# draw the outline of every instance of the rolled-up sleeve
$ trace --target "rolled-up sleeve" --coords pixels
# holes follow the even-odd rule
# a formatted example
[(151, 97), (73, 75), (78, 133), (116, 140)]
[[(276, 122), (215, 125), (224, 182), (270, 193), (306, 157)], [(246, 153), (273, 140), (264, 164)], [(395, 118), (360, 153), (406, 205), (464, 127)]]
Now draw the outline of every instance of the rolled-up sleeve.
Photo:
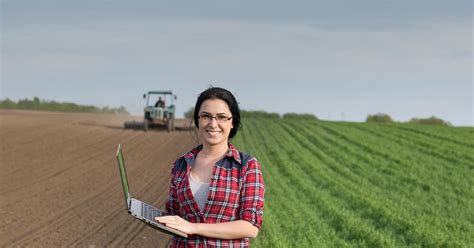
[(173, 168), (171, 172), (171, 180), (170, 185), (169, 196), (168, 200), (165, 205), (166, 214), (169, 215), (178, 215), (179, 211), (179, 203), (177, 197), (177, 189), (175, 183), (175, 179), (176, 173), (175, 168), (175, 164), (173, 164)]
[(265, 188), (262, 174), (259, 162), (255, 158), (248, 161), (245, 172), (243, 171), (243, 177), (242, 188), (240, 198), (240, 219), (250, 222), (253, 225), (260, 229), (263, 223), (263, 214), (264, 200)]

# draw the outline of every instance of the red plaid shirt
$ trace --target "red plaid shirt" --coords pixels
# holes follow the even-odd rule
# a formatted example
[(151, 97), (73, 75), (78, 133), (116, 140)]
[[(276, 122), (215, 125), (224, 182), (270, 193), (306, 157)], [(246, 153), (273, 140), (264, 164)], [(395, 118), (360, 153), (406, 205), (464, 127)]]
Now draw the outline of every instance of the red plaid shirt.
[[(198, 146), (175, 161), (172, 171), (169, 198), (166, 204), (166, 211), (168, 215), (177, 215), (193, 223), (220, 223), (238, 220), (246, 220), (258, 228), (262, 227), (262, 222), (264, 202), (264, 183), (259, 162), (254, 158), (249, 155), (238, 151), (235, 146), (229, 143), (229, 149), (224, 158), (216, 163), (212, 172), (207, 202), (204, 211), (200, 211), (191, 191), (188, 176), (192, 165), (196, 156), (202, 149), (202, 145)], [(198, 235), (189, 235), (187, 239), (174, 235), (171, 247), (249, 247), (249, 239), (247, 238), (229, 240), (210, 238)]]

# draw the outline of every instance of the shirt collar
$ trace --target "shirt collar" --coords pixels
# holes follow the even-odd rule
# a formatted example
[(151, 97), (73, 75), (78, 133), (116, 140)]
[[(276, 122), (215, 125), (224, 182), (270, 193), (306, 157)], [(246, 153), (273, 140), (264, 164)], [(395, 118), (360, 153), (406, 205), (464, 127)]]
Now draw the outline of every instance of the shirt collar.
[(233, 144), (229, 143), (229, 149), (226, 155), (226, 157), (233, 157), (235, 161), (236, 161), (240, 164), (242, 163), (241, 160), (240, 154), (239, 152)]
[[(233, 158), (234, 160), (240, 164), (242, 163), (241, 160), (240, 154), (236, 147), (233, 144), (229, 143), (228, 144), (229, 149), (225, 155), (225, 157), (229, 158)], [(202, 150), (203, 146), (202, 144), (194, 148), (190, 151), (184, 155), (184, 157), (188, 163), (189, 164), (191, 164), (197, 154)]]

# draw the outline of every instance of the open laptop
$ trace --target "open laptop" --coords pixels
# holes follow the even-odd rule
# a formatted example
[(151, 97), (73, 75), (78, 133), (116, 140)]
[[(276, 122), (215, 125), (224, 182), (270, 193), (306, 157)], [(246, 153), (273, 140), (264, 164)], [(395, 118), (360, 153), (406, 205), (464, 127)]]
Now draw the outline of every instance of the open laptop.
[(166, 226), (158, 222), (153, 218), (165, 215), (165, 212), (158, 209), (137, 199), (131, 198), (125, 167), (121, 144), (119, 144), (117, 151), (117, 159), (125, 198), (127, 210), (129, 214), (142, 221), (154, 228), (162, 232), (173, 235), (173, 234), (181, 236), (187, 238), (187, 234), (172, 228)]

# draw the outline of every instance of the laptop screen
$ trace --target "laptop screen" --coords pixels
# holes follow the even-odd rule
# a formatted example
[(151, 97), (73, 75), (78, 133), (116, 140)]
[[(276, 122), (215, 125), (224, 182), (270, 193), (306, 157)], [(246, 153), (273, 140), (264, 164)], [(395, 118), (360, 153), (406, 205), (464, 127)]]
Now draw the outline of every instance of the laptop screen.
[(117, 154), (117, 158), (120, 174), (121, 179), (124, 193), (124, 197), (126, 202), (127, 210), (128, 210), (129, 187), (126, 173), (125, 168), (123, 156), (122, 151), (121, 144), (118, 145)]

